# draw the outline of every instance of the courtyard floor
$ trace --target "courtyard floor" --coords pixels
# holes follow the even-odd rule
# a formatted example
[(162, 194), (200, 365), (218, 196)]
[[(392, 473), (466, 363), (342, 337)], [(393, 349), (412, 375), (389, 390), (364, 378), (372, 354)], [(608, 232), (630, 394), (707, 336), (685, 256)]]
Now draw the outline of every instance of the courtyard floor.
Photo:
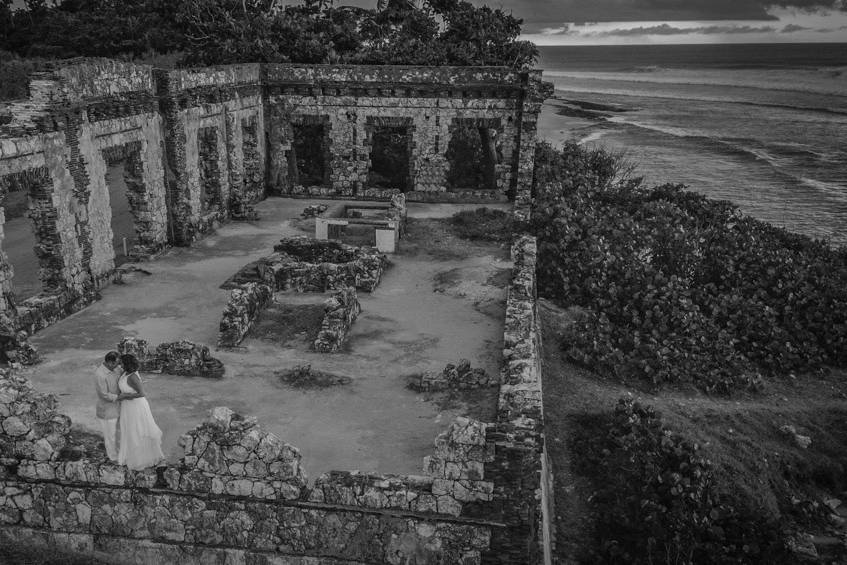
[[(407, 389), (408, 376), (426, 370), (442, 370), (445, 364), (464, 358), (496, 375), (500, 369), (505, 293), (510, 265), (507, 249), (495, 245), (467, 244), (445, 236), (437, 221), (424, 218), (449, 216), (460, 209), (479, 206), (409, 204), (411, 230), (374, 293), (358, 293), (363, 312), (354, 324), (345, 351), (328, 355), (309, 351), (307, 333), (274, 339), (275, 330), (248, 337), (236, 351), (214, 351), (220, 317), (230, 293), (218, 287), (241, 267), (270, 253), (279, 238), (308, 233), (309, 223), (298, 219), (303, 208), (320, 200), (268, 198), (257, 206), (261, 219), (255, 222), (226, 224), (191, 248), (175, 248), (153, 262), (137, 264), (150, 274), (135, 272), (103, 290), (101, 301), (35, 335), (31, 340), (46, 360), (24, 371), (39, 390), (57, 395), (63, 410), (77, 425), (95, 432), (93, 372), (105, 353), (126, 336), (142, 337), (152, 346), (184, 338), (208, 345), (227, 368), (224, 379), (214, 380), (155, 374), (142, 375), (154, 416), (164, 432), (164, 450), (171, 461), (181, 456), (177, 438), (203, 420), (212, 406), (227, 406), (242, 414), (257, 416), (262, 426), (300, 449), (309, 477), (334, 469), (420, 474), (423, 456), (431, 453), (434, 439), (459, 414), (490, 418), (496, 404), (496, 390), (460, 395), (423, 395)], [(349, 378), (349, 383), (325, 388), (293, 388), (279, 381), (278, 372), (306, 362), (316, 369)], [(276, 294), (282, 308), (319, 304), (323, 296)]]

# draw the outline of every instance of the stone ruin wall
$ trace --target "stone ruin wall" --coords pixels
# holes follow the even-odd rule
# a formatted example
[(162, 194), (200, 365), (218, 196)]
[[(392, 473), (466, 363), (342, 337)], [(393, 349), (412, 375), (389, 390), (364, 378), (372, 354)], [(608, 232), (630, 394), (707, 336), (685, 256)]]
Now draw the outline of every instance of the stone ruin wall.
[(333, 471), (319, 476), (310, 487), (302, 470), (298, 450), (261, 429), (257, 422), (222, 408), (180, 440), (185, 453), (177, 463), (137, 472), (70, 450), (70, 419), (58, 413), (55, 398), (36, 392), (26, 380), (9, 373), (0, 373), (0, 539), (117, 554), (132, 562), (240, 562), (314, 565), (379, 563), (456, 564), (550, 564), (550, 481), (543, 435), (539, 337), (535, 292), (535, 240), (523, 235), (513, 245), (514, 270), (507, 303), (503, 364), (497, 420), (489, 424), (460, 417), (436, 439), (434, 453), (424, 459), (422, 475), (363, 474), (356, 471)]
[[(381, 126), (405, 128), (411, 139), (410, 185), (405, 195), (411, 200), (448, 200), (452, 197), (475, 200), (505, 200), (506, 194), (528, 189), (531, 183), (538, 114), (541, 102), (548, 92), (541, 81), (541, 71), (519, 72), (504, 68), (464, 67), (311, 66), (266, 65), (266, 90), (268, 99), (269, 163), (269, 189), (281, 194), (351, 197), (356, 196), (382, 196), (383, 191), (367, 188), (372, 133)], [(445, 155), (454, 129), (462, 125), (488, 128), (498, 139), (500, 157), (494, 171), (496, 189), (449, 193), (444, 189), (448, 163)], [(329, 171), (325, 185), (311, 188), (299, 186), (289, 177), (288, 154), (292, 149), (293, 127), (297, 124), (322, 124), (331, 144)]]
[[(36, 331), (89, 304), (114, 270), (109, 192), (105, 177), (107, 165), (122, 162), (136, 234), (129, 253), (135, 259), (147, 259), (170, 245), (189, 245), (220, 221), (252, 217), (248, 206), (269, 192), (292, 196), (312, 194), (330, 198), (390, 199), (398, 190), (367, 188), (371, 136), (376, 127), (404, 127), (410, 141), (409, 201), (502, 201), (510, 193), (519, 202), (529, 200), (538, 113), (551, 85), (541, 82), (541, 71), (518, 72), (499, 67), (419, 67), (251, 64), (171, 71), (102, 59), (69, 62), (67, 66), (32, 75), (29, 100), (6, 105), (12, 121), (0, 125), (0, 199), (10, 190), (27, 190), (43, 289), (42, 294), (21, 302), (14, 297), (13, 268), (0, 248), (0, 325), (4, 334)], [(454, 128), (462, 124), (484, 127), (497, 135), (500, 157), (495, 167), (495, 190), (445, 191), (446, 151)], [(303, 189), (293, 184), (289, 174), (293, 127), (306, 122), (325, 125), (327, 166), (325, 185)]]

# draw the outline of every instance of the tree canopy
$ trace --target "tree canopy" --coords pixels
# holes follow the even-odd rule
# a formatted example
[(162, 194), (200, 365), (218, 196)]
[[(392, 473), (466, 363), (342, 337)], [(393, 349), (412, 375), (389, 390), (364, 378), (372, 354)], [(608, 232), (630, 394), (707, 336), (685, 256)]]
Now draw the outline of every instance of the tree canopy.
[(334, 4), (331, 0), (306, 0), (282, 7), (280, 0), (67, 0), (27, 0), (25, 8), (12, 11), (11, 0), (0, 0), (0, 49), (26, 57), (48, 57), (103, 56), (135, 59), (158, 54), (181, 53), (180, 65), (201, 65), (258, 62), (448, 65), (505, 65), (517, 68), (532, 66), (538, 53), (533, 43), (518, 40), (522, 21), (499, 9), (476, 7), (464, 0), (380, 0), (374, 10)]

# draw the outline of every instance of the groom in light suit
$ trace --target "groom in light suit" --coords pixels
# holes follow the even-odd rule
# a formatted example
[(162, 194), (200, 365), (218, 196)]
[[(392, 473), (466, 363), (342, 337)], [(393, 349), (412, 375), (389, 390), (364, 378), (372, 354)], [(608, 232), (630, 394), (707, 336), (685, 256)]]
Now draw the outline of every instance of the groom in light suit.
[(95, 384), (98, 398), (96, 408), (96, 415), (103, 434), (105, 447), (108, 458), (113, 461), (117, 461), (118, 454), (117, 443), (117, 427), (120, 409), (120, 403), (118, 399), (118, 383), (119, 375), (116, 370), (119, 364), (119, 354), (113, 350), (105, 355), (104, 362), (97, 369), (95, 375)]

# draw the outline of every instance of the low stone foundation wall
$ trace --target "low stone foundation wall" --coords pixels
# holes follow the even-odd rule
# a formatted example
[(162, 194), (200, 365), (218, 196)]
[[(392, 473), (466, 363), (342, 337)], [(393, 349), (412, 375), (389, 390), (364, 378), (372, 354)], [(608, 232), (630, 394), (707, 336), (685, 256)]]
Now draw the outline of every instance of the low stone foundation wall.
[(270, 286), (258, 283), (246, 283), (231, 291), (229, 300), (224, 309), (219, 328), (220, 334), (218, 343), (219, 347), (235, 347), (241, 342), (261, 313), (272, 301), (273, 293)]
[(318, 334), (313, 345), (314, 349), (319, 352), (335, 352), (342, 346), (353, 323), (361, 311), (361, 306), (358, 300), (355, 288), (348, 287), (335, 293), (328, 299), (324, 303), (325, 314)]
[[(298, 450), (261, 429), (254, 419), (242, 417), (225, 408), (214, 409), (209, 419), (179, 440), (185, 451), (178, 463), (134, 472), (107, 461), (102, 453), (84, 453), (64, 448), (70, 421), (55, 412), (55, 398), (35, 393), (24, 378), (0, 375), (0, 414), (19, 414), (3, 417), (0, 432), (0, 538), (85, 551), (105, 551), (133, 563), (169, 562), (194, 563), (223, 562), (329, 564), (334, 563), (447, 564), (479, 565), (498, 522), (464, 517), (463, 507), (471, 501), (492, 498), (493, 485), (477, 474), (491, 454), (486, 447), (486, 424), (460, 418), (436, 441), (436, 453), (428, 463), (429, 477), (366, 475), (338, 472), (324, 474), (310, 490), (302, 469)], [(68, 460), (67, 453), (76, 453), (76, 460)]]
[(132, 354), (139, 360), (141, 372), (162, 372), (168, 374), (186, 376), (196, 376), (210, 378), (221, 378), (224, 374), (224, 367), (221, 361), (212, 357), (209, 348), (204, 345), (185, 340), (163, 343), (157, 346), (155, 352), (150, 351), (146, 340), (126, 336), (117, 346), (117, 351), (121, 354)]
[(460, 417), (436, 439), (434, 454), (425, 458), (423, 476), (383, 475), (336, 471), (320, 476), (310, 489), (296, 449), (262, 430), (255, 421), (222, 408), (214, 410), (210, 419), (180, 439), (186, 454), (175, 464), (134, 472), (106, 461), (102, 453), (88, 453), (73, 444), (69, 436), (70, 420), (56, 412), (54, 398), (36, 393), (22, 377), (0, 374), (0, 538), (112, 552), (137, 563), (162, 562), (205, 563), (233, 559), (247, 562), (322, 565), (329, 563), (505, 564), (516, 565), (550, 563), (551, 486), (543, 433), (539, 333), (535, 293), (535, 240), (522, 235), (513, 244), (514, 271), (508, 297), (504, 335), (504, 361), (496, 422), (484, 423)]
[(497, 420), (488, 430), (488, 440), (495, 445), (496, 458), (485, 469), (485, 476), (496, 484), (494, 504), (502, 512), (501, 517), (506, 527), (493, 533), (491, 548), (484, 558), (485, 563), (532, 564), (551, 563), (552, 481), (545, 447), (541, 374), (540, 325), (537, 312), (536, 276), (537, 248), (535, 238), (525, 235), (516, 238), (512, 246), (513, 272), (508, 292), (504, 333), (504, 346)]
[(483, 368), (471, 368), (470, 360), (462, 359), (455, 365), (450, 363), (441, 371), (426, 371), (420, 375), (419, 379), (409, 385), (415, 390), (422, 392), (432, 392), (450, 390), (466, 390), (496, 386), (500, 383), (498, 378), (488, 375)]
[(276, 291), (313, 292), (323, 292), (353, 287), (360, 291), (371, 292), (378, 284), (382, 274), (388, 263), (387, 257), (374, 248), (349, 246), (335, 241), (317, 240), (306, 237), (282, 239), (274, 248), (275, 253), (244, 267), (224, 284), (221, 288), (236, 288), (240, 285), (251, 282), (266, 284)]

